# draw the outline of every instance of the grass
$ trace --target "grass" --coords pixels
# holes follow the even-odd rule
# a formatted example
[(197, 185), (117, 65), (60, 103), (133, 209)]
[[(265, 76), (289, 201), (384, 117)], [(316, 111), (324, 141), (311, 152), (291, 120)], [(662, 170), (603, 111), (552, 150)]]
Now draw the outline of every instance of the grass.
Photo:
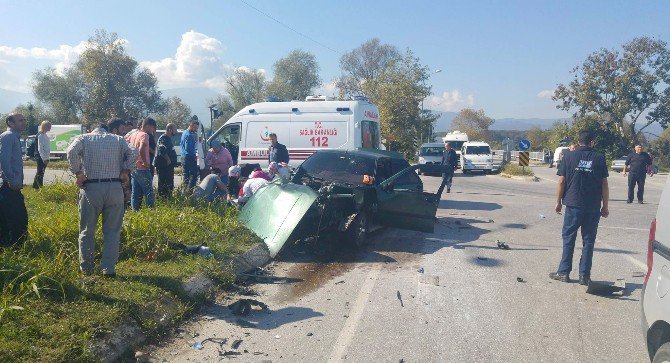
[(517, 164), (509, 163), (503, 167), (502, 172), (503, 173), (508, 175), (519, 176), (534, 176), (534, 173), (530, 167), (527, 167), (523, 168)]
[[(176, 299), (178, 316), (188, 313), (201, 302), (190, 299), (182, 289), (182, 281), (198, 273), (204, 273), (224, 284), (231, 282), (233, 277), (225, 275), (219, 268), (216, 260), (240, 253), (258, 239), (236, 222), (236, 210), (224, 206), (201, 204), (193, 205), (180, 196), (173, 201), (158, 201), (156, 208), (126, 213), (121, 238), (121, 255), (116, 279), (104, 279), (99, 276), (82, 278), (78, 271), (78, 234), (77, 187), (70, 184), (53, 184), (38, 191), (23, 189), (29, 214), (29, 240), (21, 247), (0, 250), (0, 280), (2, 288), (0, 299), (0, 361), (95, 361), (88, 348), (91, 341), (112, 329), (117, 322), (129, 317), (139, 322), (148, 336), (156, 336), (160, 331), (158, 321), (162, 315), (160, 301), (166, 296)], [(196, 255), (186, 255), (169, 248), (169, 243), (208, 244), (217, 259), (205, 259)], [(99, 263), (102, 235), (99, 227), (96, 258)]]

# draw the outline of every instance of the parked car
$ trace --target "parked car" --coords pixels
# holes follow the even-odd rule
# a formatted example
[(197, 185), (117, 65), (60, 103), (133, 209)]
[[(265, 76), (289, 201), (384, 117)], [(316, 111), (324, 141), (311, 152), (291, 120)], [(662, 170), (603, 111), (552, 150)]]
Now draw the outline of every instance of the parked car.
[(310, 156), (297, 169), (290, 182), (277, 180), (256, 192), (240, 210), (239, 221), (264, 240), (269, 249), (271, 257), (275, 257), (287, 242), (317, 236), (340, 234), (343, 240), (356, 247), (364, 246), (369, 230), (381, 226), (390, 226), (433, 233), (436, 211), (440, 197), (435, 194), (423, 192), (423, 183), (414, 171), (421, 165), (411, 166), (400, 154), (382, 150), (360, 149), (356, 150), (320, 150)]
[(648, 270), (642, 288), (642, 326), (649, 357), (654, 362), (670, 362), (670, 179), (668, 179), (663, 190), (655, 219), (651, 223), (648, 243), (647, 262)]
[[(628, 156), (626, 155), (623, 156), (612, 161), (611, 168), (613, 171), (622, 172), (624, 169)], [(652, 170), (653, 174), (657, 174), (659, 170), (657, 165), (653, 165), (653, 156), (652, 158)]]

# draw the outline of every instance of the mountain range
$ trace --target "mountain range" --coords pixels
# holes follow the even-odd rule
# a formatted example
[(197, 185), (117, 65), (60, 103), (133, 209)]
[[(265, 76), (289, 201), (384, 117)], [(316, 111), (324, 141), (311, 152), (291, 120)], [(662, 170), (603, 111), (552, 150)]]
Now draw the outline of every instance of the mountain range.
[[(534, 127), (538, 127), (545, 130), (551, 128), (554, 122), (559, 121), (564, 121), (561, 119), (525, 118), (504, 118), (500, 119), (495, 119), (495, 121), (490, 128), (492, 130), (508, 130), (525, 131)], [(451, 125), (452, 120), (459, 114), (455, 112), (446, 112), (434, 111), (432, 112), (440, 117), (436, 120), (434, 130), (436, 132), (444, 132), (449, 130)]]

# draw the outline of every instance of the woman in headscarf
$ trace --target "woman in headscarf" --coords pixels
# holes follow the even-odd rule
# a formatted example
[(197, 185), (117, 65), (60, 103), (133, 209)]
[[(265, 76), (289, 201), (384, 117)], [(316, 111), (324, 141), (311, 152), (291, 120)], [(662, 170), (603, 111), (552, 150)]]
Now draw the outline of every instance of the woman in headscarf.
[(219, 169), (221, 172), (221, 178), (224, 184), (228, 184), (228, 172), (229, 168), (233, 165), (233, 160), (231, 155), (229, 151), (224, 147), (222, 145), (219, 140), (214, 139), (211, 143), (212, 148), (208, 152), (206, 158), (206, 162), (208, 166), (212, 169)]

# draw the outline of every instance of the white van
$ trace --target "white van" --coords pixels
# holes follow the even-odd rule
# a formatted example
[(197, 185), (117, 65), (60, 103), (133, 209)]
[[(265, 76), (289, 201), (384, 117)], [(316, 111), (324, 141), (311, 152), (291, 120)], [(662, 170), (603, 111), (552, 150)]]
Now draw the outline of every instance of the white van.
[(454, 131), (446, 134), (442, 139), (443, 143), (449, 143), (450, 145), (456, 152), (459, 157), (458, 160), (458, 164), (457, 168), (461, 168), (461, 162), (460, 157), (462, 148), (464, 143), (469, 141), (469, 138), (467, 134), (459, 131)]
[(418, 164), (425, 165), (429, 166), (422, 169), (424, 174), (441, 174), (442, 172), (441, 164), (444, 151), (444, 144), (439, 142), (437, 143), (426, 143), (422, 144), (420, 149), (418, 159)]
[(376, 106), (363, 97), (348, 101), (329, 101), (322, 97), (308, 97), (306, 101), (285, 101), (256, 103), (243, 108), (231, 118), (206, 141), (208, 146), (215, 138), (230, 150), (235, 163), (257, 163), (263, 166), (268, 166), (268, 149), (270, 145), (269, 133), (277, 134), (278, 142), (285, 145), (289, 152), (291, 166), (297, 166), (315, 152), (322, 149), (337, 149), (350, 150), (358, 148), (382, 149), (379, 121), (379, 112)]
[(560, 146), (555, 149), (555, 150), (552, 161), (551, 160), (550, 168), (554, 167), (554, 165), (557, 169), (559, 166), (563, 156), (564, 156), (565, 152), (569, 151), (569, 147), (564, 146)]
[[(177, 156), (178, 160), (178, 165), (180, 165), (182, 160), (181, 153), (180, 143), (182, 135), (183, 130), (178, 130), (176, 134), (171, 138), (172, 140), (173, 146)], [(159, 129), (161, 130), (156, 130), (156, 141), (165, 133), (165, 129)]]
[(493, 162), (493, 155), (489, 144), (485, 142), (465, 142), (461, 150), (461, 165), (463, 173), (466, 173), (475, 170), (480, 170), (488, 173), (497, 172), (501, 168), (499, 164)]

